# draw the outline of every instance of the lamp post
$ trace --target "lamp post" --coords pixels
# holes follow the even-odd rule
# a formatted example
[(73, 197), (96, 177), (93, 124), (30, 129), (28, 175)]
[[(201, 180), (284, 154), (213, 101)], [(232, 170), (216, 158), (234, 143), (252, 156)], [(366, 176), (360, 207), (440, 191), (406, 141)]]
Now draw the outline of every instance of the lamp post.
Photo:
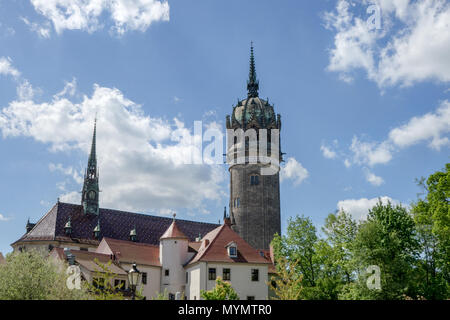
[(132, 299), (133, 300), (135, 300), (135, 296), (136, 288), (138, 284), (140, 276), (140, 272), (137, 268), (136, 263), (133, 263), (132, 268), (129, 270), (128, 275), (129, 284), (131, 289)]

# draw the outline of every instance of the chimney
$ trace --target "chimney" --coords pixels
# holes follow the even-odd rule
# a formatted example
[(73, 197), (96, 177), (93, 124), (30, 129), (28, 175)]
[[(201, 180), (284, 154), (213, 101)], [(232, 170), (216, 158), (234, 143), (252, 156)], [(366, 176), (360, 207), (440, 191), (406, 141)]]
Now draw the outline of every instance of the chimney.
[(273, 249), (274, 250), (272, 245), (270, 245), (270, 259), (273, 264), (274, 262), (274, 253)]
[(29, 218), (26, 225), (26, 233), (28, 233), (33, 229), (35, 225), (34, 223), (30, 223), (30, 222)]
[(64, 254), (66, 258), (67, 262), (68, 260), (69, 265), (75, 265), (75, 257), (71, 252), (69, 248), (64, 248)]

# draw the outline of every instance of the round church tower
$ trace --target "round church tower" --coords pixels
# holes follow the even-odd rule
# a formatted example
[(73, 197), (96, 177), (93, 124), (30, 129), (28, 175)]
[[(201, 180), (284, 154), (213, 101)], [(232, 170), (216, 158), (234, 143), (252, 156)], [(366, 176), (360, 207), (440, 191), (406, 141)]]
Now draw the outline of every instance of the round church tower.
[[(247, 83), (248, 95), (246, 99), (240, 100), (234, 108), (231, 116), (226, 116), (227, 137), (228, 141), (227, 156), (227, 161), (229, 165), (230, 179), (230, 216), (233, 230), (252, 246), (258, 249), (268, 249), (275, 233), (281, 234), (280, 208), (279, 163), (283, 160), (280, 148), (280, 142), (281, 116), (275, 114), (273, 106), (269, 104), (268, 100), (261, 99), (258, 95), (259, 85), (256, 75), (254, 55), (252, 45), (251, 50), (249, 79)], [(268, 157), (272, 160), (269, 164)]]

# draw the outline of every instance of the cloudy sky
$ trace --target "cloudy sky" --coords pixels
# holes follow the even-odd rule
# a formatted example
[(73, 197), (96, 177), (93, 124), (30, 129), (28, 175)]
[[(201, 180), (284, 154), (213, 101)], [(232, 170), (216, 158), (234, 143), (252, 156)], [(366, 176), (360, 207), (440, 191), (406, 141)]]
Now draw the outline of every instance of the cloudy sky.
[(212, 127), (224, 130), (224, 121), (237, 99), (245, 97), (250, 41), (254, 41), (257, 73), (260, 83), (260, 97), (268, 97), (282, 117), (282, 149), (286, 154), (282, 172), (281, 197), (283, 230), (289, 217), (298, 214), (308, 215), (320, 227), (328, 213), (344, 208), (361, 220), (378, 198), (408, 205), (420, 191), (414, 181), (444, 167), (449, 160), (450, 106), (450, 3), (443, 0), (406, 0), (352, 1), (348, 0), (296, 1), (230, 0), (226, 1), (144, 0), (0, 0), (0, 252), (10, 252), (9, 245), (23, 234), (27, 219), (36, 222), (60, 197), (62, 201), (79, 203), (83, 172), (86, 165), (95, 115), (98, 119), (98, 151), (102, 206), (164, 216), (175, 210), (180, 218), (218, 222), (228, 201), (229, 173), (224, 165), (186, 164), (186, 158), (199, 148), (193, 121), (202, 121), (204, 130)]

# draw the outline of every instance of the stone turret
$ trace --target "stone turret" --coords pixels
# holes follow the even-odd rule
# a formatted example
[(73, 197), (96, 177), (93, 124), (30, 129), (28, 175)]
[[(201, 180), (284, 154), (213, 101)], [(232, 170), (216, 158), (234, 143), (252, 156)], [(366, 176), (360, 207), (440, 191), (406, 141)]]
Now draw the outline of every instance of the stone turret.
[[(258, 249), (268, 249), (275, 233), (281, 234), (279, 164), (282, 160), (280, 145), (281, 116), (275, 114), (274, 107), (266, 100), (259, 97), (259, 82), (256, 77), (255, 59), (252, 45), (251, 49), (249, 78), (247, 82), (247, 98), (237, 102), (231, 115), (226, 117), (226, 127), (233, 132), (231, 147), (227, 149), (227, 161), (229, 165), (230, 179), (230, 190), (229, 215), (233, 230), (252, 246)], [(264, 142), (263, 138), (267, 139), (267, 156), (271, 156), (277, 161), (271, 174), (263, 173), (268, 164), (260, 157)], [(257, 156), (252, 159), (250, 138), (250, 131), (255, 132), (256, 148)], [(239, 156), (237, 151), (240, 147), (244, 150), (245, 156), (237, 162)], [(244, 133), (242, 141), (238, 141), (239, 131)], [(278, 148), (274, 152), (271, 148), (274, 143), (278, 143)]]

